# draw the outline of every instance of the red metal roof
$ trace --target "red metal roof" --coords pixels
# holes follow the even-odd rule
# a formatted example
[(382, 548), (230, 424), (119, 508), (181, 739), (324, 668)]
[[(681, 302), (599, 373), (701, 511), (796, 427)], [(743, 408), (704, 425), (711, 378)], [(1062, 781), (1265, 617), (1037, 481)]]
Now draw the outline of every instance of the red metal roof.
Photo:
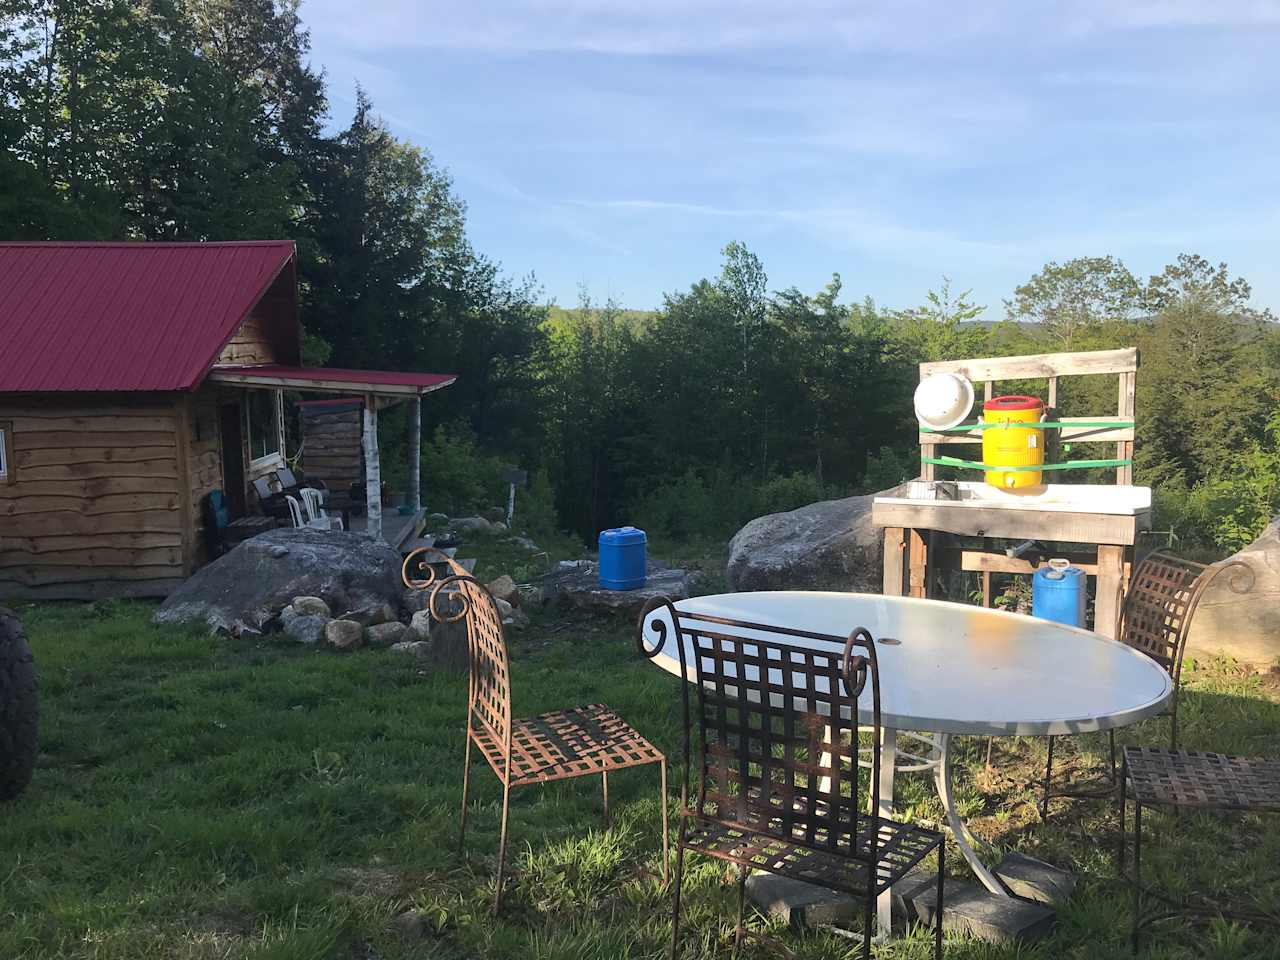
[(220, 365), (211, 370), (211, 378), (220, 381), (266, 386), (286, 386), (301, 390), (360, 393), (365, 392), (380, 394), (422, 394), (447, 386), (456, 380), (456, 374), (445, 374), (283, 366), (279, 365), (244, 365), (234, 366)]
[(191, 389), (200, 383), (222, 349), (295, 252), (291, 240), (221, 243), (0, 243), (0, 391), (159, 391)]

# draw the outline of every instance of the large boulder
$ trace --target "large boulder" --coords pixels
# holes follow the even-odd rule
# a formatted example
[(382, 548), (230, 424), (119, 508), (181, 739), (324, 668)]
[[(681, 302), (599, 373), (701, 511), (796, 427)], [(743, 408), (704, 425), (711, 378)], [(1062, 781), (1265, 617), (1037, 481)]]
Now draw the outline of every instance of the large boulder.
[(306, 529), (276, 529), (246, 540), (224, 555), (201, 569), (165, 600), (153, 617), (156, 623), (204, 622), (214, 629), (233, 633), (262, 632), (295, 597), (318, 597), (333, 611), (398, 608), (402, 594), (399, 555), (385, 542), (360, 533)]
[[(1188, 636), (1187, 653), (1193, 656), (1210, 656), (1223, 653), (1242, 661), (1268, 668), (1280, 661), (1280, 518), (1276, 518), (1256, 541), (1229, 559), (1246, 563), (1253, 575), (1251, 586), (1247, 572), (1224, 570), (1207, 589), (1200, 603)], [(1233, 582), (1245, 592), (1232, 590)]]
[(542, 597), (544, 602), (561, 601), (582, 609), (620, 612), (630, 616), (636, 616), (646, 603), (654, 597), (664, 597), (674, 600), (686, 599), (690, 594), (693, 579), (686, 570), (672, 568), (662, 560), (648, 559), (645, 585), (636, 589), (622, 591), (606, 589), (600, 586), (598, 564), (594, 561), (563, 562), (542, 581)]
[(832, 590), (880, 593), (883, 584), (882, 531), (871, 522), (871, 506), (875, 496), (905, 496), (906, 484), (880, 493), (814, 503), (796, 510), (759, 517), (746, 524), (730, 541), (727, 578), (734, 591), (785, 590)]

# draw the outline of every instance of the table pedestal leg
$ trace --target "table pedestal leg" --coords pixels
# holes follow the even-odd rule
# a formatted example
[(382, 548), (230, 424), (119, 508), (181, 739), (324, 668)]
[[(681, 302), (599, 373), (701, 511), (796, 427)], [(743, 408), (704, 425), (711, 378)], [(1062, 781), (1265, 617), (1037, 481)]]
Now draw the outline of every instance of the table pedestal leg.
[(978, 878), (990, 892), (1002, 896), (1009, 896), (1009, 892), (1000, 881), (982, 862), (974, 849), (973, 844), (985, 846), (980, 840), (969, 833), (961, 820), (955, 807), (952, 777), (952, 763), (951, 736), (944, 734), (940, 737), (941, 760), (934, 772), (937, 792), (945, 810), (946, 818), (960, 852)]
[[(880, 748), (879, 803), (877, 811), (878, 816), (892, 819), (894, 812), (894, 798), (897, 744), (897, 730), (890, 728), (882, 728)], [(878, 897), (877, 910), (877, 939), (886, 939), (892, 935), (892, 891), (886, 891)]]

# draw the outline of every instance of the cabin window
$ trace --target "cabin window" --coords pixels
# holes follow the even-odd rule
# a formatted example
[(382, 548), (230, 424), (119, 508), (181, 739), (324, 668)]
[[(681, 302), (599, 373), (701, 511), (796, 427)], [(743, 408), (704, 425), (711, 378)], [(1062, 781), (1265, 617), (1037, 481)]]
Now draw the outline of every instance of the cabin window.
[(252, 465), (258, 466), (282, 459), (282, 431), (280, 391), (255, 390), (249, 391), (246, 406), (250, 452)]
[(12, 426), (10, 422), (0, 421), (0, 482), (9, 482), (11, 478), (11, 461), (9, 447), (10, 438), (12, 434)]

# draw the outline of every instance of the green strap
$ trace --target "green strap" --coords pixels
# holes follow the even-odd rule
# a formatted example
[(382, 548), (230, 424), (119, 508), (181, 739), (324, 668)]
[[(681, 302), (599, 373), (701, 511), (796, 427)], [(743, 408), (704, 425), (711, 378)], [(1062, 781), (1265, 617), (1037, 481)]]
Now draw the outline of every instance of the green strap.
[(943, 456), (944, 457), (921, 457), (923, 463), (967, 469), (975, 469), (990, 472), (1021, 472), (1065, 470), (1128, 466), (1132, 464), (1132, 459), (1079, 460), (1053, 464), (1008, 466), (992, 466), (984, 463)]
[(979, 422), (963, 424), (951, 428), (939, 429), (920, 426), (918, 430), (922, 433), (959, 433), (977, 430), (1030, 428), (1041, 429), (1086, 428), (1130, 428), (1136, 426), (1133, 421), (1010, 421), (989, 423)]

